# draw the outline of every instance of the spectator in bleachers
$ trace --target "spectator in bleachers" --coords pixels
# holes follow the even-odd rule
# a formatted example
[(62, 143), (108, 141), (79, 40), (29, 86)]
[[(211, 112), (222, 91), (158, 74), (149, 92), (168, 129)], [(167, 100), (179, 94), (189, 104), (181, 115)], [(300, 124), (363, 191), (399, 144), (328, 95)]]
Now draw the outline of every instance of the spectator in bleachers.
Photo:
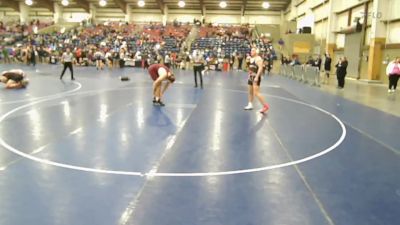
[(267, 75), (270, 75), (271, 73), (271, 71), (273, 67), (273, 62), (272, 55), (270, 54), (266, 54), (264, 59), (265, 69), (267, 71)]
[(57, 64), (58, 60), (58, 55), (56, 51), (51, 51), (49, 59), (49, 63), (52, 64)]
[(185, 66), (184, 66), (186, 70), (189, 70), (191, 58), (188, 52), (185, 57), (185, 61), (183, 62), (185, 62)]
[(105, 58), (106, 64), (108, 67), (108, 68), (112, 69), (113, 65), (113, 61), (112, 52), (111, 50), (108, 50), (105, 55)]
[(238, 68), (239, 72), (240, 71), (242, 70), (243, 58), (243, 54), (240, 52), (241, 53), (237, 54)]
[(282, 54), (281, 63), (283, 65), (289, 65), (290, 64), (290, 60), (287, 58), (289, 57), (287, 57), (283, 55)]
[(94, 57), (96, 62), (96, 69), (99, 70), (97, 69), (103, 70), (103, 66), (105, 61), (104, 54), (100, 49), (96, 49), (98, 50), (94, 53)]
[(314, 66), (317, 67), (320, 72), (321, 68), (322, 60), (320, 55), (318, 55), (317, 58), (314, 63)]
[(336, 65), (337, 71), (336, 71), (338, 83), (338, 87), (339, 89), (343, 89), (345, 85), (345, 77), (347, 74), (347, 70), (348, 62), (346, 57), (342, 57), (344, 58), (339, 58), (339, 62)]
[(324, 70), (325, 70), (326, 84), (330, 83), (329, 82), (329, 77), (331, 69), (331, 66), (332, 60), (329, 54), (327, 52), (325, 55)]
[(313, 66), (314, 66), (314, 64), (315, 60), (311, 57), (313, 56), (309, 56), (308, 58), (308, 62), (307, 60), (306, 65)]
[(3, 46), (2, 48), (2, 52), (4, 63), (10, 63), (11, 61), (9, 55), (9, 49)]
[(389, 77), (389, 86), (388, 93), (394, 93), (396, 90), (398, 81), (400, 77), (400, 57), (397, 57), (397, 58), (389, 63), (386, 69), (386, 73)]
[(172, 68), (178, 68), (176, 67), (177, 53), (176, 52), (172, 52), (171, 55), (171, 64)]
[(44, 63), (45, 61), (45, 55), (44, 51), (45, 52), (43, 48), (41, 47), (40, 46), (37, 50), (38, 55), (38, 59), (39, 63)]
[(76, 48), (75, 52), (75, 56), (77, 60), (78, 65), (79, 64), (82, 63), (82, 57), (83, 59), (82, 54), (82, 50), (79, 46), (78, 48)]
[(148, 68), (150, 64), (149, 63), (149, 57), (148, 53), (144, 53), (142, 56), (142, 59), (143, 69), (147, 69)]
[(233, 53), (230, 57), (229, 66), (230, 64), (229, 70), (232, 71), (234, 67), (233, 68), (235, 61), (235, 55), (237, 54)]
[(119, 67), (122, 68), (125, 66), (125, 57), (126, 53), (124, 48), (121, 48), (119, 54)]
[(290, 63), (291, 66), (300, 65), (302, 64), (300, 62), (297, 55), (293, 55), (292, 57), (292, 61)]
[(250, 62), (251, 58), (250, 54), (246, 54), (246, 67), (247, 71), (250, 65)]
[(37, 49), (36, 51), (36, 46), (32, 45), (34, 46), (29, 46), (27, 49), (27, 64), (30, 65), (36, 66), (36, 57), (38, 54)]
[(166, 53), (164, 57), (164, 64), (167, 68), (171, 68), (171, 58), (169, 54), (170, 53)]
[(118, 51), (113, 50), (113, 68), (115, 68), (119, 67), (119, 59), (120, 59), (119, 57), (120, 55)]

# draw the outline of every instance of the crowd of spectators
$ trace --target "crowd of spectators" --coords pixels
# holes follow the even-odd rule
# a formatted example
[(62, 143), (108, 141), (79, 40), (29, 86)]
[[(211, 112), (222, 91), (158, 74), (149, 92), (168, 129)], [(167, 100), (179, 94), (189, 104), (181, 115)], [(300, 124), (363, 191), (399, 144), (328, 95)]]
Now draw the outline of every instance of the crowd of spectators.
[[(270, 71), (272, 68), (273, 60), (276, 59), (276, 53), (272, 46), (272, 40), (269, 39), (263, 36), (256, 39), (252, 37), (252, 30), (249, 25), (233, 26), (214, 26), (211, 24), (201, 27), (199, 31), (199, 38), (192, 43), (191, 49), (193, 55), (199, 54), (204, 56), (205, 61), (210, 68), (217, 70), (231, 70), (235, 67), (239, 70), (246, 69), (250, 59), (250, 50), (254, 47), (259, 49), (259, 54), (264, 60), (264, 67), (266, 71)], [(245, 59), (247, 63), (243, 63)]]
[(111, 67), (135, 66), (154, 63), (166, 57), (175, 60), (181, 49), (185, 44), (184, 40), (190, 31), (191, 25), (171, 25), (163, 26), (154, 22), (147, 25), (141, 25), (125, 23), (115, 23), (107, 22), (102, 24), (81, 26), (68, 31), (62, 31), (44, 34), (39, 34), (36, 32), (27, 32), (27, 35), (21, 35), (23, 28), (18, 28), (10, 33), (18, 42), (12, 43), (2, 42), (0, 54), (5, 63), (16, 62), (36, 65), (36, 61), (43, 63), (58, 63), (61, 54), (67, 47), (71, 49), (77, 59), (76, 64), (83, 66), (98, 65), (99, 57), (102, 63), (107, 64)]
[(13, 21), (6, 22), (0, 21), (0, 44), (3, 45), (12, 45), (16, 43), (21, 41), (28, 36), (33, 33), (37, 33), (38, 31), (39, 30), (48, 26), (52, 25), (51, 23), (41, 22), (39, 21), (41, 20), (32, 20), (29, 24), (21, 23)]
[(0, 56), (5, 63), (24, 63), (30, 65), (36, 65), (36, 63), (45, 63), (56, 64), (60, 61), (60, 57), (67, 47), (70, 48), (76, 59), (75, 65), (82, 66), (95, 66), (100, 70), (106, 66), (110, 68), (129, 66), (141, 67), (145, 68), (154, 63), (163, 63), (173, 68), (190, 69), (195, 55), (201, 55), (210, 69), (219, 70), (232, 70), (235, 64), (238, 70), (245, 69), (249, 59), (249, 53), (252, 47), (257, 47), (260, 51), (260, 55), (264, 58), (265, 66), (269, 71), (272, 66), (272, 62), (276, 57), (270, 39), (263, 37), (252, 40), (252, 29), (249, 25), (235, 26), (222, 26), (207, 24), (199, 26), (198, 38), (189, 47), (185, 40), (193, 27), (188, 24), (174, 22), (165, 26), (159, 23), (139, 24), (120, 22), (109, 22), (93, 25), (89, 23), (83, 23), (78, 27), (68, 30), (62, 30), (55, 32), (41, 34), (32, 29), (39, 26), (43, 27), (39, 21), (35, 21), (28, 26), (17, 26), (11, 30), (1, 23), (0, 30), (3, 39), (6, 32), (16, 40), (12, 44), (2, 41), (1, 45)]

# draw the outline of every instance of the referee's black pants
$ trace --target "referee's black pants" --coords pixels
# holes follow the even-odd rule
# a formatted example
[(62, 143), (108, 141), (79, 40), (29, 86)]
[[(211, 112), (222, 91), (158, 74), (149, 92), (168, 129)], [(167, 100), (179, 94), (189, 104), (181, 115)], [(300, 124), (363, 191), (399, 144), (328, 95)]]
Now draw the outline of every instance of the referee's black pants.
[(201, 73), (203, 69), (203, 65), (197, 65), (193, 66), (194, 71), (194, 75), (195, 87), (199, 86), (197, 84), (197, 73), (199, 74), (200, 80), (200, 85), (202, 89), (203, 87), (203, 82), (202, 75)]
[(74, 80), (73, 71), (72, 62), (64, 62), (64, 67), (62, 73), (60, 77), (61, 80), (67, 68), (69, 68), (69, 69), (71, 73), (71, 79)]

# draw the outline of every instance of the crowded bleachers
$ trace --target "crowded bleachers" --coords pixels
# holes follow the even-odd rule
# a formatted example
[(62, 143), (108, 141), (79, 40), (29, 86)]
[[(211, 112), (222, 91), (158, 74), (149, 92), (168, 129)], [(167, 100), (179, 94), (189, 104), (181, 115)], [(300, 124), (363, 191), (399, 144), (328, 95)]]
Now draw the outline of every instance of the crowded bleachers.
[[(57, 32), (42, 34), (27, 31), (27, 35), (20, 36), (22, 30), (16, 30), (10, 33), (15, 42), (9, 43), (2, 42), (2, 48), (10, 54), (7, 54), (11, 61), (29, 63), (29, 51), (34, 51), (38, 57), (40, 62), (57, 63), (61, 53), (68, 47), (75, 53), (79, 65), (95, 65), (94, 53), (97, 51), (103, 55), (104, 61), (110, 60), (127, 61), (141, 61), (143, 55), (147, 55), (147, 58), (165, 57), (165, 54), (178, 53), (182, 47), (182, 43), (190, 31), (191, 25), (171, 25), (163, 26), (160, 24), (153, 24), (143, 25), (113, 22), (105, 22), (105, 23), (94, 25), (87, 24), (67, 31), (61, 30)], [(137, 65), (137, 63), (128, 63), (128, 65)], [(3, 31), (2, 38), (7, 37)], [(110, 56), (105, 59), (105, 55)]]
[(22, 24), (15, 22), (11, 21), (5, 22), (0, 21), (0, 44), (3, 45), (12, 45), (19, 41), (21, 41), (29, 35), (29, 34), (36, 33), (41, 29), (42, 29), (52, 24), (50, 23), (41, 22), (38, 20), (33, 20), (28, 24)]
[[(145, 67), (153, 63), (166, 61), (174, 67), (189, 69), (194, 54), (198, 52), (203, 55), (208, 64), (213, 65), (214, 70), (231, 70), (237, 64), (237, 69), (242, 69), (242, 62), (249, 54), (252, 47), (258, 48), (267, 65), (272, 64), (272, 60), (277, 58), (270, 40), (265, 37), (257, 38), (251, 37), (252, 29), (249, 25), (235, 26), (219, 26), (205, 25), (198, 28), (197, 38), (188, 47), (185, 41), (192, 29), (192, 25), (172, 23), (165, 26), (159, 23), (139, 24), (120, 22), (105, 22), (94, 25), (87, 23), (83, 23), (78, 27), (68, 30), (61, 30), (51, 33), (39, 34), (35, 32), (29, 32), (20, 38), (13, 44), (2, 44), (3, 58), (9, 57), (7, 61), (31, 64), (36, 64), (36, 60), (41, 63), (50, 63), (55, 64), (59, 62), (59, 57), (68, 46), (75, 55), (77, 60), (76, 64), (83, 66), (94, 66), (98, 64), (96, 59), (101, 58), (102, 62), (111, 68), (128, 66)], [(36, 55), (35, 59), (29, 58), (32, 53)], [(20, 30), (14, 33), (19, 34)], [(228, 67), (224, 66), (229, 63)]]
[(199, 33), (199, 38), (192, 43), (191, 47), (192, 51), (197, 50), (205, 51), (213, 55), (225, 57), (225, 56), (229, 56), (235, 53), (240, 53), (245, 54), (249, 52), (251, 47), (250, 38), (251, 38), (249, 28), (245, 26), (230, 27), (222, 26), (206, 26), (200, 28)]
[(207, 25), (199, 29), (199, 36), (191, 45), (191, 50), (192, 54), (197, 54), (199, 52), (205, 56), (206, 61), (218, 70), (232, 70), (236, 64), (239, 70), (243, 69), (242, 62), (244, 58), (248, 59), (251, 48), (255, 47), (259, 50), (260, 56), (264, 59), (265, 69), (269, 71), (271, 70), (273, 60), (277, 58), (275, 51), (272, 45), (272, 40), (265, 37), (257, 38), (252, 36), (252, 30), (249, 25), (235, 26), (217, 26)]

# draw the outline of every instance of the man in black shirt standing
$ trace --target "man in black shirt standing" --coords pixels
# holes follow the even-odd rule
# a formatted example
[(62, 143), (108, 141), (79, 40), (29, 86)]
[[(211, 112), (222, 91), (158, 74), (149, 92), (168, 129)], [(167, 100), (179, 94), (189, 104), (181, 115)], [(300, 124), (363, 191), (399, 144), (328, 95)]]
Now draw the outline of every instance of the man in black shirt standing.
[(338, 87), (339, 89), (343, 89), (345, 84), (345, 78), (347, 74), (347, 72), (348, 62), (346, 57), (342, 57), (344, 58), (340, 58), (339, 61), (336, 65), (337, 71), (336, 71), (338, 83)]
[(326, 54), (325, 57), (325, 61), (324, 65), (325, 75), (326, 82), (324, 83), (328, 84), (329, 82), (329, 77), (331, 69), (332, 58), (331, 58), (329, 54)]

